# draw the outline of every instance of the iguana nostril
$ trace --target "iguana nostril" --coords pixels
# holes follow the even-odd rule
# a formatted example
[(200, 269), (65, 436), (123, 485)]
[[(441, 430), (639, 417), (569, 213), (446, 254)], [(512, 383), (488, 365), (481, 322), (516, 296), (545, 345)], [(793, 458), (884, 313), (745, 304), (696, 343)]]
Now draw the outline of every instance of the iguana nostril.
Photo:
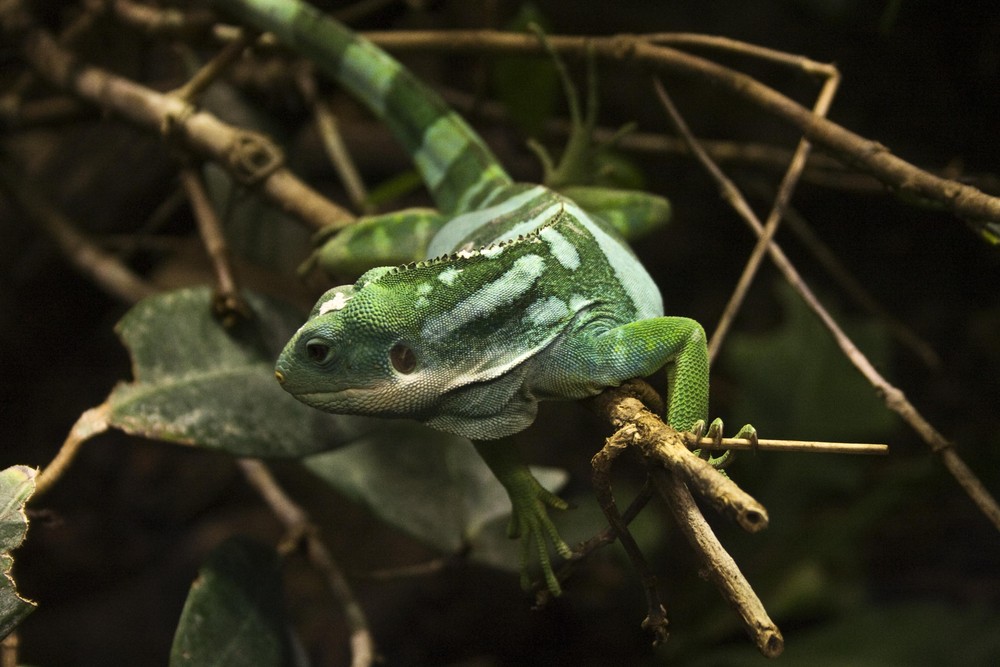
[(278, 383), (283, 385), (285, 382), (285, 377), (283, 373), (279, 370), (275, 370), (275, 377), (278, 382)]

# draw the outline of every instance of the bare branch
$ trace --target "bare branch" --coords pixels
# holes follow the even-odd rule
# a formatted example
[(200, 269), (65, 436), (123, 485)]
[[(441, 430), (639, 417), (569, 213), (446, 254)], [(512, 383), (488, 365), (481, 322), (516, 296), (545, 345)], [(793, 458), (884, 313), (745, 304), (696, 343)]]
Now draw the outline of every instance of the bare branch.
[[(621, 35), (606, 37), (577, 37), (548, 35), (548, 39), (555, 51), (576, 57), (585, 57), (588, 49), (608, 60), (636, 63), (658, 71), (697, 77), (750, 102), (799, 129), (807, 139), (831, 153), (845, 164), (870, 174), (892, 189), (908, 196), (937, 202), (960, 218), (972, 224), (993, 242), (1000, 242), (996, 231), (985, 230), (987, 224), (1000, 230), (1000, 198), (988, 195), (973, 187), (929, 173), (892, 154), (884, 145), (865, 138), (815, 114), (779, 92), (742, 73), (694, 55), (650, 42), (647, 35)], [(369, 32), (364, 35), (387, 50), (450, 53), (474, 53), (539, 54), (543, 49), (531, 35), (487, 30), (438, 32)]]
[(712, 580), (722, 595), (738, 613), (748, 634), (757, 646), (760, 652), (767, 657), (776, 657), (782, 653), (784, 646), (782, 633), (770, 618), (760, 600), (730, 555), (726, 552), (705, 520), (686, 486), (678, 478), (663, 470), (653, 470), (651, 475), (656, 486), (674, 515), (677, 523), (700, 558), (702, 575)]
[(23, 49), (25, 56), (39, 72), (57, 86), (74, 92), (85, 99), (138, 125), (156, 131), (165, 129), (196, 154), (218, 161), (241, 183), (258, 186), (263, 195), (289, 213), (316, 229), (328, 226), (346, 226), (354, 217), (320, 195), (296, 177), (282, 163), (281, 150), (265, 136), (228, 125), (209, 113), (195, 110), (179, 97), (163, 94), (102, 69), (83, 64), (59, 46), (51, 35), (41, 30), (33, 30), (24, 38)]
[(311, 564), (326, 577), (327, 584), (342, 606), (351, 632), (352, 667), (369, 667), (374, 661), (375, 647), (363, 609), (357, 601), (345, 576), (318, 535), (318, 530), (305, 510), (291, 499), (274, 478), (264, 463), (257, 459), (239, 459), (238, 464), (246, 479), (265, 501), (285, 527), (288, 533), (284, 549), (288, 551), (301, 541), (305, 542), (307, 556)]
[[(748, 259), (738, 282), (733, 291), (708, 344), (710, 362), (715, 359), (723, 341), (743, 302), (771, 241), (775, 234), (803, 170), (811, 148), (809, 141), (801, 139), (779, 187), (766, 223)], [(814, 112), (821, 117), (827, 113), (839, 83), (839, 74), (834, 70), (826, 80), (814, 106)], [(661, 99), (671, 109), (670, 114), (676, 124), (684, 122), (659, 82), (656, 82)]]
[(195, 167), (185, 166), (180, 171), (180, 181), (191, 203), (202, 241), (215, 272), (216, 278), (216, 287), (212, 305), (213, 311), (227, 328), (233, 326), (240, 320), (248, 320), (251, 316), (251, 310), (239, 291), (232, 268), (227, 245), (220, 222), (211, 203), (199, 173)]

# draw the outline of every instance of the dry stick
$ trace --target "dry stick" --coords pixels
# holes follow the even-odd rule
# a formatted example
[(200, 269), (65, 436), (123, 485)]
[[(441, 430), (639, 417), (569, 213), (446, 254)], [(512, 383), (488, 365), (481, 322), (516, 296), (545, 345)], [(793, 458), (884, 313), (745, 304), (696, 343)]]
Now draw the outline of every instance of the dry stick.
[[(1000, 224), (1000, 198), (987, 195), (976, 188), (931, 174), (895, 156), (882, 144), (864, 138), (824, 118), (819, 117), (786, 96), (747, 75), (705, 59), (669, 47), (653, 44), (644, 36), (626, 35), (587, 38), (549, 35), (548, 41), (560, 53), (584, 57), (589, 48), (605, 59), (642, 64), (657, 70), (698, 77), (750, 102), (800, 129), (807, 139), (831, 152), (846, 164), (871, 174), (890, 188), (913, 197), (936, 201), (960, 218), (971, 222)], [(527, 54), (539, 54), (542, 50), (533, 36), (487, 30), (437, 32), (371, 32), (363, 34), (378, 45), (393, 51), (413, 50), (448, 53), (476, 53), (493, 52)]]
[(314, 75), (311, 67), (300, 67), (295, 75), (300, 92), (307, 103), (312, 109), (317, 130), (327, 156), (338, 175), (353, 205), (364, 213), (372, 213), (373, 209), (368, 201), (366, 188), (358, 170), (344, 143), (336, 116), (328, 103), (318, 97)]
[(285, 527), (289, 536), (283, 549), (286, 553), (302, 540), (306, 543), (308, 559), (326, 576), (327, 584), (337, 597), (342, 605), (351, 634), (350, 641), (352, 656), (351, 667), (367, 667), (374, 661), (375, 649), (365, 614), (355, 597), (345, 576), (330, 554), (324, 543), (318, 537), (318, 531), (306, 511), (289, 497), (275, 479), (264, 463), (257, 459), (239, 459), (237, 462), (245, 478), (266, 502)]
[(24, 56), (39, 72), (57, 86), (71, 91), (106, 110), (119, 114), (131, 122), (152, 130), (170, 126), (186, 147), (198, 154), (217, 161), (242, 183), (259, 187), (263, 195), (289, 213), (316, 229), (330, 225), (343, 227), (353, 219), (352, 215), (320, 195), (290, 172), (282, 163), (281, 150), (265, 135), (229, 126), (209, 113), (195, 110), (187, 103), (175, 96), (163, 94), (102, 69), (80, 63), (73, 55), (61, 48), (47, 31), (34, 30), (24, 38)]
[(196, 36), (209, 31), (215, 20), (214, 14), (207, 9), (193, 8), (182, 11), (176, 8), (156, 7), (127, 0), (88, 0), (84, 3), (91, 9), (102, 9), (107, 6), (120, 21), (147, 34), (170, 37), (183, 37)]
[[(713, 333), (708, 345), (709, 361), (713, 362), (729, 329), (744, 301), (770, 243), (776, 232), (802, 172), (811, 149), (810, 143), (805, 139), (801, 139), (779, 187), (763, 231), (759, 237)], [(819, 116), (825, 116), (831, 104), (840, 80), (839, 74), (834, 69), (825, 81), (814, 106), (814, 112)], [(654, 81), (658, 94), (665, 105), (669, 104), (671, 117), (681, 117), (659, 80)]]
[(37, 224), (56, 242), (62, 252), (79, 271), (90, 278), (99, 286), (117, 298), (132, 301), (155, 294), (156, 288), (129, 270), (113, 255), (102, 250), (77, 228), (67, 217), (45, 200), (32, 185), (17, 177), (8, 166), (0, 162), (0, 188)]
[(726, 37), (694, 33), (652, 33), (641, 35), (643, 39), (652, 44), (669, 44), (677, 46), (696, 46), (714, 49), (776, 63), (827, 79), (835, 77), (839, 78), (839, 73), (834, 65), (815, 61), (806, 57), (789, 53)]
[[(645, 458), (650, 476), (682, 528), (693, 549), (699, 554), (703, 571), (712, 577), (722, 595), (737, 612), (762, 654), (772, 657), (780, 653), (783, 648), (780, 632), (770, 619), (750, 585), (742, 576), (732, 558), (726, 553), (692, 499), (687, 487), (680, 479), (686, 474), (675, 456), (662, 456), (660, 450), (678, 449), (684, 452), (680, 458), (690, 458), (701, 464), (708, 464), (684, 448), (682, 435), (666, 426), (646, 409), (636, 397), (645, 394), (643, 381), (630, 381), (620, 387), (606, 390), (590, 401), (591, 405), (619, 429), (618, 433), (638, 447)], [(758, 530), (766, 525), (766, 512), (759, 506), (760, 520), (755, 524)], [(744, 493), (735, 484), (713, 469), (714, 476), (723, 479), (740, 493)], [(654, 421), (669, 433), (665, 441), (658, 433)], [(728, 488), (716, 488), (707, 492), (728, 494)], [(717, 502), (724, 499), (706, 496), (707, 500)]]
[(713, 581), (723, 596), (738, 613), (746, 630), (762, 654), (767, 657), (777, 657), (783, 650), (784, 646), (781, 632), (768, 615), (766, 610), (732, 558), (721, 545), (695, 503), (688, 488), (675, 476), (663, 470), (650, 470), (652, 479), (674, 516), (678, 525), (701, 558), (701, 574)]
[(194, 103), (198, 96), (231, 66), (255, 40), (256, 34), (246, 29), (242, 29), (235, 40), (227, 44), (210, 60), (201, 67), (197, 71), (183, 86), (171, 93), (186, 102)]
[(755, 444), (748, 439), (723, 438), (716, 442), (706, 438), (697, 441), (692, 434), (682, 433), (685, 445), (690, 449), (715, 450), (756, 451), (797, 452), (841, 454), (885, 455), (889, 452), (888, 445), (879, 443), (849, 443), (793, 440), (767, 439), (759, 439)]
[(605, 446), (592, 458), (592, 484), (602, 510), (633, 566), (639, 574), (647, 600), (647, 614), (640, 626), (652, 635), (654, 646), (667, 641), (669, 634), (666, 610), (660, 599), (656, 576), (652, 572), (641, 550), (627, 527), (627, 523), (619, 511), (613, 495), (610, 475), (612, 464), (619, 454), (628, 449), (635, 434), (635, 428), (624, 427), (606, 440)]
[(216, 277), (216, 288), (213, 296), (212, 309), (226, 327), (231, 327), (241, 320), (247, 320), (252, 316), (250, 308), (239, 292), (233, 273), (227, 245), (219, 219), (214, 210), (197, 169), (190, 166), (183, 166), (179, 173), (181, 183), (190, 201), (202, 241), (213, 267)]
[[(981, 482), (958, 455), (952, 444), (927, 421), (906, 398), (902, 391), (887, 381), (856, 346), (822, 305), (777, 244), (772, 241), (768, 248), (772, 260), (785, 277), (830, 332), (845, 355), (882, 397), (888, 408), (901, 416), (942, 459), (945, 466), (996, 529), (1000, 531), (1000, 506)], [(763, 227), (738, 190), (710, 159), (687, 128), (681, 117), (672, 118), (678, 129), (689, 142), (692, 151), (708, 172), (719, 181), (723, 193), (733, 197), (731, 204), (757, 235), (763, 234)]]
[(688, 484), (718, 511), (736, 522), (749, 533), (758, 532), (768, 525), (768, 516), (765, 508), (737, 485), (734, 481), (723, 475), (706, 461), (693, 454), (686, 446), (683, 435), (666, 424), (634, 397), (634, 381), (617, 388), (608, 389), (590, 400), (599, 413), (603, 415), (617, 428), (629, 428), (623, 437), (628, 439), (650, 460), (660, 463)]

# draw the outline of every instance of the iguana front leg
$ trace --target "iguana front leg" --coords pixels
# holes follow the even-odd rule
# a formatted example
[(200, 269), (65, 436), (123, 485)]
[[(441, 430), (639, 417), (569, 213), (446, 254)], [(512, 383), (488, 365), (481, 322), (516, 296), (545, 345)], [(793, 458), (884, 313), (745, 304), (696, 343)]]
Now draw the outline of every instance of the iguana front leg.
[(532, 544), (537, 550), (537, 555), (547, 587), (552, 594), (557, 596), (561, 594), (561, 587), (553, 570), (548, 549), (549, 541), (561, 557), (568, 558), (573, 554), (570, 548), (562, 539), (548, 516), (547, 508), (568, 509), (567, 503), (541, 486), (525, 464), (521, 461), (512, 438), (503, 438), (497, 440), (473, 441), (477, 451), (506, 490), (512, 505), (512, 513), (508, 528), (508, 536), (513, 539), (520, 539), (520, 580), (522, 588), (526, 590), (530, 588), (530, 577), (528, 569), (531, 556)]
[[(633, 322), (613, 328), (581, 343), (587, 349), (571, 351), (569, 358), (581, 358), (591, 360), (576, 370), (582, 377), (602, 381), (606, 385), (617, 385), (629, 378), (649, 376), (661, 369), (665, 369), (667, 381), (667, 403), (666, 422), (677, 430), (703, 433), (708, 413), (709, 393), (709, 363), (705, 333), (700, 324), (694, 320), (682, 317), (658, 317)], [(721, 438), (722, 420), (714, 420), (707, 433), (711, 438)], [(756, 433), (751, 427), (746, 426), (739, 432), (746, 437)]]

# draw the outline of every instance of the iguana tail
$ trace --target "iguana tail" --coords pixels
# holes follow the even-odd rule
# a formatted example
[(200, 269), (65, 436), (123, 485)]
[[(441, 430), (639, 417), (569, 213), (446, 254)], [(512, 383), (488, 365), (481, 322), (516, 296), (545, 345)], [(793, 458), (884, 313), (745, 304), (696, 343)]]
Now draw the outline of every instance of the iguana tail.
[(511, 180), (497, 160), (471, 127), (444, 103), (439, 96), (419, 81), (394, 59), (374, 45), (314, 8), (298, 0), (216, 0), (221, 7), (262, 30), (273, 32), (279, 40), (313, 61), (320, 70), (342, 84), (385, 122), (412, 157), (441, 212), (452, 215), (472, 209), (488, 194), (497, 188), (510, 184)]

